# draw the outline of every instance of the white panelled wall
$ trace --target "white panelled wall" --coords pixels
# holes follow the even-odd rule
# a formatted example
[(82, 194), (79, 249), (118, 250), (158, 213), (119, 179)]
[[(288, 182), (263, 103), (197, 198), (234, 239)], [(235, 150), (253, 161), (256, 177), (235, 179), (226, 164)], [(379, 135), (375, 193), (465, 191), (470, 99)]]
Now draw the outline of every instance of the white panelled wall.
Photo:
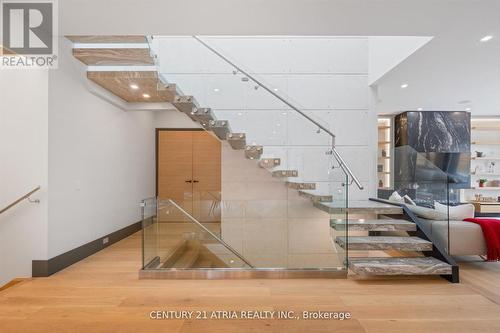
[[(376, 135), (376, 116), (370, 109), (370, 91), (368, 85), (368, 37), (201, 37), (204, 41), (284, 98), (302, 110), (336, 135), (336, 145), (354, 172), (366, 187), (365, 191), (351, 190), (351, 199), (365, 199), (375, 194), (374, 154), (370, 154), (376, 147), (370, 147)], [(317, 134), (317, 127), (264, 90), (258, 87), (250, 80), (245, 80), (241, 73), (233, 74), (235, 69), (191, 37), (161, 37), (155, 39), (155, 47), (160, 59), (160, 72), (167, 81), (177, 84), (184, 94), (193, 95), (203, 107), (211, 107), (219, 119), (229, 120), (233, 131), (247, 133), (247, 143), (265, 145), (264, 157), (282, 157), (285, 167), (299, 169), (301, 180), (321, 182), (322, 186), (333, 186), (331, 180), (337, 181), (339, 177), (330, 173), (331, 158), (324, 154), (330, 143), (330, 137), (323, 132)]]

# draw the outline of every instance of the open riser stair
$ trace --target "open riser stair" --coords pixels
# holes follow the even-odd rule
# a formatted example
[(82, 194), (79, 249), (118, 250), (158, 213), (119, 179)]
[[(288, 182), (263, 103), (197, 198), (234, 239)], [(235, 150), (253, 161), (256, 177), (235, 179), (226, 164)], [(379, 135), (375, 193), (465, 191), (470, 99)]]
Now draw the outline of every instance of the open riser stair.
[[(155, 56), (151, 55), (145, 37), (136, 36), (128, 40), (119, 40), (121, 44), (131, 43), (130, 47), (123, 45), (119, 48), (108, 45), (110, 41), (103, 38), (103, 48), (76, 48), (72, 51), (75, 57), (88, 66), (87, 78), (128, 103), (169, 103), (219, 139), (227, 142), (232, 149), (244, 151), (244, 157), (249, 160), (255, 160), (258, 167), (268, 170), (270, 176), (283, 181), (283, 186), (295, 191), (298, 196), (308, 199), (314, 207), (332, 215), (345, 214), (341, 219), (331, 218), (332, 237), (332, 244), (352, 254), (356, 252), (385, 251), (395, 253), (408, 253), (408, 257), (399, 257), (349, 256), (348, 261), (349, 267), (355, 274), (370, 275), (442, 275), (451, 274), (451, 266), (429, 255), (433, 249), (433, 244), (425, 239), (408, 235), (418, 230), (414, 223), (404, 218), (400, 207), (366, 201), (345, 203), (340, 199), (334, 199), (331, 189), (325, 190), (318, 182), (301, 180), (304, 171), (281, 156), (268, 153), (266, 145), (248, 141), (249, 133), (242, 131), (233, 131), (230, 122), (226, 119), (219, 119), (209, 105), (200, 105), (195, 96), (185, 95), (177, 84), (165, 79), (157, 70), (155, 64)], [(160, 265), (164, 267), (183, 268), (195, 268), (228, 267), (221, 259), (202, 244), (192, 241), (182, 241)], [(116, 66), (117, 70), (113, 71), (94, 69), (98, 66)], [(348, 219), (349, 215), (364, 215), (370, 216), (364, 219)], [(141, 92), (137, 93), (130, 89), (136, 84), (141, 85)], [(81, 39), (74, 39), (75, 43), (86, 43)], [(130, 70), (124, 70), (124, 66), (130, 66)], [(352, 235), (355, 233), (365, 233), (365, 235)], [(388, 234), (396, 231), (398, 235)], [(421, 253), (416, 257), (415, 252)]]

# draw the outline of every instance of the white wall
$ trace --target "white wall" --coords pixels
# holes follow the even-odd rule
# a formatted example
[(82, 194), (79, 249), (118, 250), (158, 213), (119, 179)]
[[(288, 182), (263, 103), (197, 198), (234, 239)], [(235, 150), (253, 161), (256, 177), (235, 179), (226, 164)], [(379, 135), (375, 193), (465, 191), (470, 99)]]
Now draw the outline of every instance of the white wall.
[(157, 111), (153, 112), (154, 118), (154, 127), (157, 128), (200, 128), (201, 126), (196, 122), (195, 122), (182, 112), (176, 111)]
[(40, 184), (42, 190), (33, 195), (32, 199), (37, 198), (41, 200), (40, 204), (31, 204), (25, 200), (0, 216), (0, 286), (14, 278), (31, 276), (32, 259), (47, 259), (47, 213), (48, 205), (47, 186), (48, 116), (48, 73), (44, 70), (0, 70), (0, 153), (1, 157), (0, 168), (0, 208), (4, 207)]
[[(497, 37), (486, 43), (482, 43), (478, 40), (486, 34), (500, 36), (500, 25), (495, 29), (486, 29), (481, 32), (459, 30), (452, 35), (435, 38), (389, 72), (377, 82), (378, 98), (377, 110), (381, 113), (396, 113), (407, 110), (416, 110), (420, 108), (433, 111), (464, 111), (470, 109), (472, 115), (498, 115), (500, 107), (500, 51), (500, 44)], [(403, 83), (409, 84), (406, 89), (400, 89)], [(492, 30), (498, 32), (496, 35)]]
[(49, 79), (49, 196), (50, 200), (49, 215), (49, 258), (55, 256), (134, 223), (140, 221), (139, 200), (154, 195), (154, 114), (147, 111), (125, 112), (93, 95), (87, 91), (84, 85), (85, 78), (80, 71), (82, 65), (72, 57), (69, 43), (65, 40), (60, 40), (59, 69), (50, 72)]
[(432, 37), (412, 36), (376, 36), (374, 37), (369, 37), (369, 84), (372, 85), (374, 83), (385, 74), (432, 39)]

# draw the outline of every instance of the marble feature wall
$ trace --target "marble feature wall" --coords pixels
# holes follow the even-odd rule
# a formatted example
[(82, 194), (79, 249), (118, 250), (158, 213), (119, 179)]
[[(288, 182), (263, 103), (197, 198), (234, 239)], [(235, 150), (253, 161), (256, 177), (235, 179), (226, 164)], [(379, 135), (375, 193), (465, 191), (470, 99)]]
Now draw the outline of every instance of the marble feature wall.
[(458, 192), (454, 195), (453, 189), (469, 188), (470, 184), (470, 161), (471, 157), (470, 120), (470, 114), (465, 112), (425, 111), (408, 111), (396, 116), (394, 126), (395, 130), (394, 166), (394, 180), (395, 188), (402, 191), (411, 190), (415, 193), (415, 198), (431, 204), (435, 201), (447, 202), (449, 197), (452, 202), (458, 200)]
[(395, 121), (395, 147), (409, 145), (418, 152), (462, 153), (466, 153), (470, 152), (470, 113), (466, 112), (425, 111), (408, 111), (396, 116)]

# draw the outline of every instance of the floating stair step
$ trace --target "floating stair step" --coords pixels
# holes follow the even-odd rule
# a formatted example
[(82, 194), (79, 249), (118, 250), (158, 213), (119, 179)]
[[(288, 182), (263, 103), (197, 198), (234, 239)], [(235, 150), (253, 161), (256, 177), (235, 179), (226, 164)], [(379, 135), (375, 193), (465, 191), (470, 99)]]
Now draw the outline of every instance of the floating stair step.
[(73, 56), (86, 65), (95, 66), (131, 66), (154, 65), (154, 61), (151, 56), (148, 48), (77, 48), (73, 50)]
[[(348, 238), (348, 242), (349, 250), (389, 250), (412, 251), (431, 251), (433, 247), (432, 243), (418, 237), (407, 237), (385, 236), (352, 236)], [(335, 242), (341, 247), (345, 249), (346, 247), (346, 236), (339, 236), (335, 238)]]
[(141, 43), (145, 44), (148, 42), (146, 36), (140, 35), (69, 35), (65, 37), (74, 43), (86, 43), (99, 44), (106, 43), (104, 44), (117, 43), (123, 44), (130, 43)]
[(263, 152), (263, 146), (259, 145), (247, 145), (245, 148), (245, 155), (247, 159), (256, 159), (254, 160), (260, 159), (261, 156)]
[(316, 188), (316, 183), (309, 183), (291, 182), (286, 182), (287, 187), (298, 190), (315, 190)]
[(346, 207), (345, 202), (340, 201), (326, 202), (315, 202), (314, 205), (315, 207), (320, 209), (331, 214), (345, 213), (346, 212), (360, 214), (402, 214), (403, 212), (402, 208), (398, 206), (387, 204), (377, 202), (369, 200), (365, 200), (361, 201), (349, 201), (347, 210)]
[(259, 166), (266, 169), (270, 169), (279, 166), (281, 162), (281, 159), (277, 158), (264, 158), (259, 161)]
[(314, 202), (330, 202), (333, 200), (333, 196), (329, 195), (321, 194), (307, 191), (301, 190), (300, 189), (299, 194), (300, 196), (308, 198)]
[(272, 172), (272, 176), (275, 177), (283, 178), (292, 177), (298, 177), (298, 171), (296, 170), (277, 170)]
[[(87, 71), (87, 78), (127, 102), (134, 103), (173, 102), (176, 95), (175, 91), (169, 90), (158, 90), (159, 79), (157, 73), (154, 71)], [(141, 90), (134, 90), (129, 87), (132, 85), (137, 85)], [(146, 93), (150, 97), (143, 97)]]
[(211, 109), (212, 108), (194, 108), (189, 115), (192, 119), (198, 122), (204, 127), (208, 127), (210, 121), (216, 120), (216, 118), (214, 114)]
[(396, 258), (349, 258), (349, 267), (354, 273), (362, 275), (443, 275), (452, 274), (452, 266), (433, 257), (403, 258)]
[(172, 104), (180, 111), (189, 115), (191, 114), (191, 112), (197, 108), (197, 103), (193, 96), (176, 96), (173, 101)]
[[(158, 79), (157, 89), (161, 91), (165, 91), (167, 90), (172, 92), (175, 93), (178, 91), (177, 88), (176, 84), (170, 83), (165, 83), (160, 79), (159, 81)], [(177, 94), (176, 95), (177, 97)]]
[(221, 140), (226, 140), (227, 136), (231, 131), (228, 120), (213, 120), (209, 122), (209, 127), (212, 132)]
[(228, 133), (226, 139), (233, 149), (239, 150), (247, 148), (246, 147), (246, 137), (245, 133)]
[(348, 225), (348, 230), (351, 231), (416, 231), (416, 224), (412, 222), (406, 220), (396, 219), (374, 219), (376, 220), (368, 219), (364, 220), (364, 219), (349, 220), (341, 219), (331, 219), (331, 227), (337, 230), (342, 231), (346, 230), (346, 226)]

